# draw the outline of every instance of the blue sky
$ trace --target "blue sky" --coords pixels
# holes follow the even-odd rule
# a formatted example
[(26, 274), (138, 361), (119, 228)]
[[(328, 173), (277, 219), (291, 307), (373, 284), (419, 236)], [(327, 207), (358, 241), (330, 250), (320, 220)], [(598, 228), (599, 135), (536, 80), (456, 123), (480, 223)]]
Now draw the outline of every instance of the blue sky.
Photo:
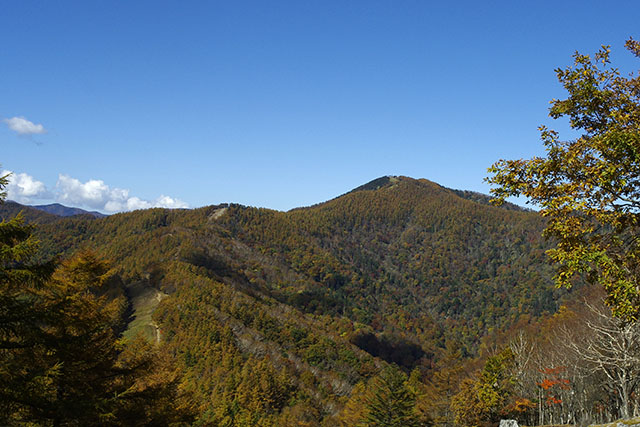
[(612, 44), (614, 64), (626, 71), (638, 70), (638, 63), (622, 47), (629, 35), (639, 39), (640, 3), (636, 1), (469, 1), (447, 2), (415, 1), (56, 1), (4, 1), (0, 18), (0, 162), (4, 170), (14, 172), (10, 196), (25, 203), (59, 202), (108, 212), (152, 206), (194, 207), (231, 201), (283, 210), (325, 201), (382, 175), (402, 175), (429, 179), (449, 187), (489, 192), (484, 180), (487, 167), (500, 158), (519, 158), (542, 154), (537, 127), (544, 123), (566, 132), (566, 124), (547, 118), (548, 100), (564, 96), (552, 70), (570, 64), (573, 51), (592, 53), (602, 44)]

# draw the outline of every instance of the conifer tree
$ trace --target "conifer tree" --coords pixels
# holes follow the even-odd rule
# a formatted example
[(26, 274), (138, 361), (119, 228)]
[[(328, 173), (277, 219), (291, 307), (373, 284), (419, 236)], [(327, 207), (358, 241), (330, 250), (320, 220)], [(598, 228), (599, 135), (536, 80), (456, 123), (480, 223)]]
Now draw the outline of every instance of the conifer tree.
[[(50, 317), (41, 291), (50, 278), (56, 265), (52, 262), (39, 263), (34, 260), (38, 242), (32, 236), (33, 228), (24, 224), (23, 216), (19, 215), (9, 220), (0, 222), (0, 425), (12, 424), (9, 420), (29, 419), (29, 414), (46, 406), (46, 392), (60, 367), (56, 364), (49, 364), (45, 362), (47, 354), (42, 345), (47, 335), (40, 325)], [(8, 183), (8, 176), (0, 176), (0, 204), (6, 195), (4, 189)]]
[(506, 348), (499, 353), (488, 358), (483, 369), (475, 379), (466, 379), (462, 381), (459, 392), (451, 399), (451, 409), (454, 414), (456, 424), (462, 426), (472, 426), (491, 425), (507, 414), (507, 407), (511, 402), (513, 394), (514, 379), (512, 375), (512, 370), (514, 355), (510, 348)]
[(380, 375), (374, 379), (372, 392), (366, 403), (367, 410), (366, 425), (370, 426), (399, 427), (419, 426), (418, 418), (414, 411), (416, 399), (415, 395), (407, 385), (407, 377), (402, 371), (393, 364), (382, 371)]
[(362, 425), (362, 421), (364, 420), (366, 412), (366, 387), (363, 382), (359, 382), (352, 388), (351, 395), (338, 419), (338, 421), (341, 427), (349, 427)]
[[(181, 400), (177, 398), (176, 377), (148, 346), (137, 343), (126, 348), (120, 337), (125, 306), (125, 299), (107, 295), (113, 278), (109, 265), (91, 252), (84, 252), (62, 263), (36, 261), (38, 244), (32, 235), (33, 227), (26, 225), (20, 215), (10, 220), (0, 222), (0, 425), (30, 424), (45, 425), (166, 425), (190, 419), (189, 408), (180, 406)], [(0, 197), (8, 181), (5, 176), (0, 178)]]

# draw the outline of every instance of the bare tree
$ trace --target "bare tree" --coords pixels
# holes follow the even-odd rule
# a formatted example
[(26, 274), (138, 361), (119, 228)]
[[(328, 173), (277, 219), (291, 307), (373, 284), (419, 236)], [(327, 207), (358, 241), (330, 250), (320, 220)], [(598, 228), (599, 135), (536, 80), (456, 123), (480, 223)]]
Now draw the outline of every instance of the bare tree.
[(586, 313), (582, 320), (582, 328), (575, 324), (562, 326), (559, 335), (563, 343), (577, 358), (583, 362), (579, 364), (591, 375), (600, 373), (605, 380), (600, 389), (608, 391), (616, 401), (620, 417), (626, 418), (637, 414), (638, 409), (637, 402), (633, 402), (633, 396), (640, 383), (640, 323), (625, 321), (612, 316), (610, 309), (605, 306), (603, 300), (598, 298), (593, 302), (585, 300)]

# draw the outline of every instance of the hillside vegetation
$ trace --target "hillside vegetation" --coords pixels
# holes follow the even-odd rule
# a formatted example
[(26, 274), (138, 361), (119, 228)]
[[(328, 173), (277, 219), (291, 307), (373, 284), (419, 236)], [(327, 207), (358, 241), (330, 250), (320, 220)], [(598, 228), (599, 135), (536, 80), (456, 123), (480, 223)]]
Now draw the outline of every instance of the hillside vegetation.
[[(544, 223), (535, 213), (515, 208), (496, 208), (487, 204), (486, 196), (450, 190), (429, 181), (400, 177), (383, 177), (328, 202), (286, 212), (235, 205), (212, 206), (191, 210), (152, 209), (98, 218), (83, 216), (60, 218), (23, 208), (25, 216), (36, 223), (42, 259), (57, 255), (65, 257), (79, 250), (90, 249), (113, 262), (133, 308), (157, 306), (150, 322), (148, 312), (132, 313), (133, 327), (153, 337), (152, 321), (162, 339), (162, 345), (183, 374), (183, 387), (193, 395), (200, 423), (248, 425), (281, 425), (303, 419), (310, 423), (338, 423), (355, 385), (375, 380), (387, 362), (397, 364), (416, 381), (415, 394), (426, 399), (433, 374), (447, 364), (471, 370), (474, 360), (516, 324), (525, 324), (557, 309), (562, 293), (553, 287), (544, 255), (545, 243), (539, 235)], [(149, 295), (169, 294), (160, 303), (139, 299), (145, 289), (155, 289)], [(12, 216), (21, 207), (8, 203), (2, 206), (2, 217)], [(440, 410), (433, 408), (424, 411), (423, 422)]]

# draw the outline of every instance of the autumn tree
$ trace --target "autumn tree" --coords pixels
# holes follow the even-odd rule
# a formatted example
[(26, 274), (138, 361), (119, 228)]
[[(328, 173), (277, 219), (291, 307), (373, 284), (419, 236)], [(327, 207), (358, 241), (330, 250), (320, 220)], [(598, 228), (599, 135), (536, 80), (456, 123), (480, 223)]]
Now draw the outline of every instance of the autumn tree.
[[(545, 232), (557, 245), (547, 253), (558, 266), (556, 278), (559, 285), (570, 287), (576, 277), (581, 276), (593, 283), (600, 283), (607, 292), (607, 302), (617, 316), (627, 320), (637, 320), (640, 313), (640, 147), (640, 76), (624, 77), (617, 69), (610, 66), (610, 48), (604, 45), (594, 56), (575, 53), (573, 66), (556, 70), (557, 77), (568, 93), (568, 97), (562, 100), (554, 99), (549, 113), (552, 118), (568, 117), (572, 128), (582, 134), (574, 140), (561, 141), (557, 132), (542, 126), (539, 130), (548, 155), (527, 160), (500, 160), (489, 169), (491, 176), (486, 180), (495, 186), (491, 191), (498, 203), (511, 196), (524, 196), (532, 203), (540, 207), (540, 212), (547, 220)], [(625, 46), (635, 57), (640, 57), (640, 43), (629, 38)]]
[(475, 379), (469, 378), (462, 381), (459, 392), (451, 399), (451, 409), (454, 414), (455, 424), (463, 426), (482, 426), (497, 422), (502, 417), (508, 414), (513, 395), (514, 383), (513, 370), (514, 356), (511, 349), (507, 347), (499, 353), (488, 358), (483, 369)]
[(433, 420), (433, 425), (447, 425), (453, 418), (450, 405), (452, 397), (458, 392), (460, 378), (463, 376), (464, 366), (462, 362), (463, 358), (462, 354), (459, 348), (453, 346), (446, 349), (446, 353), (438, 360), (432, 373), (427, 383), (428, 406), (428, 410)]
[(366, 384), (363, 382), (359, 382), (352, 389), (350, 397), (340, 415), (338, 418), (338, 422), (341, 427), (351, 427), (361, 425), (366, 415), (367, 393)]
[[(83, 252), (62, 263), (36, 261), (38, 244), (32, 236), (33, 227), (24, 224), (19, 216), (0, 224), (0, 424), (75, 425), (138, 425), (143, 422), (161, 425), (189, 420), (190, 410), (178, 397), (176, 375), (148, 345), (138, 343), (127, 347), (121, 338), (126, 302), (124, 296), (115, 292), (118, 284), (109, 265), (91, 252)], [(1, 177), (0, 190), (7, 184), (7, 177)]]
[(566, 306), (561, 306), (557, 313), (530, 326), (510, 342), (510, 347), (515, 357), (514, 369), (516, 398), (514, 402), (514, 418), (528, 425), (569, 424), (583, 425), (604, 423), (613, 419), (637, 415), (640, 402), (638, 395), (640, 368), (640, 325), (636, 322), (627, 322), (614, 316), (604, 302), (604, 291), (598, 286), (590, 289), (584, 288), (574, 294), (574, 299)]
[(47, 405), (34, 415), (41, 418), (52, 420), (54, 425), (74, 423), (85, 425), (121, 425), (134, 424), (142, 420), (160, 425), (189, 418), (188, 408), (183, 407), (177, 392), (177, 378), (167, 362), (156, 353), (152, 346), (140, 339), (127, 343), (121, 339), (122, 319), (126, 306), (126, 298), (118, 293), (118, 280), (108, 263), (90, 251), (82, 251), (75, 256), (61, 263), (46, 286), (46, 298), (49, 311), (53, 314), (49, 323), (45, 324), (46, 340), (42, 345), (48, 353), (47, 363), (57, 367), (51, 379), (50, 391), (47, 396)]

